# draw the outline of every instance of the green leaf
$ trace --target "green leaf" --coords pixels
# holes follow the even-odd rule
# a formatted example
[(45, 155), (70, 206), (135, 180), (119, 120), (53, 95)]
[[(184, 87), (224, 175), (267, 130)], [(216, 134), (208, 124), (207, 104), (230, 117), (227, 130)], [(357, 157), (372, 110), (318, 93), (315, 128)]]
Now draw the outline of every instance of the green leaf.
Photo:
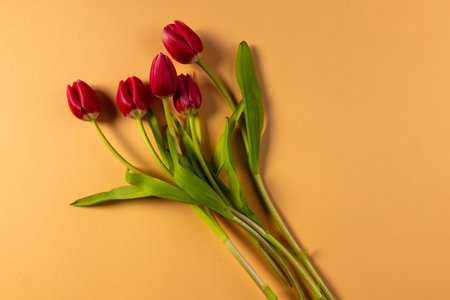
[(244, 103), (245, 122), (248, 136), (247, 136), (249, 148), (249, 167), (253, 174), (259, 174), (259, 161), (260, 143), (264, 122), (264, 111), (261, 99), (261, 89), (257, 78), (251, 53), (248, 44), (244, 41), (240, 43), (237, 54), (235, 69), (236, 76), (241, 92)]
[(70, 205), (77, 206), (89, 206), (98, 204), (109, 201), (116, 200), (125, 200), (130, 199), (143, 198), (153, 196), (149, 191), (143, 190), (137, 187), (131, 186), (121, 186), (123, 187), (118, 187), (106, 192), (99, 193), (79, 199)]
[(242, 189), (240, 185), (239, 180), (237, 173), (235, 164), (233, 159), (231, 143), (234, 130), (236, 123), (232, 124), (228, 119), (223, 133), (224, 134), (223, 145), (223, 156), (224, 168), (228, 178), (228, 182), (230, 194), (229, 198), (232, 202), (234, 207), (242, 213), (253, 220), (259, 224), (259, 222), (254, 214), (249, 207), (245, 199)]
[(156, 178), (147, 175), (134, 173), (127, 171), (126, 176), (126, 181), (132, 185), (138, 187), (142, 190), (148, 193), (152, 196), (158, 197), (164, 199), (172, 200), (184, 203), (195, 204), (197, 203), (185, 192), (181, 189), (171, 184)]
[[(222, 132), (219, 138), (213, 157), (210, 163), (211, 166), (215, 175), (217, 176), (220, 172), (223, 166), (223, 146), (224, 132)], [(238, 105), (233, 112), (229, 119), (230, 124), (233, 129), (234, 130), (236, 122), (240, 117), (243, 111), (243, 101), (240, 101)]]
[(156, 117), (150, 109), (147, 114), (147, 120), (149, 125), (151, 129), (157, 146), (160, 154), (165, 164), (169, 169), (169, 170), (173, 171), (173, 165), (170, 154), (166, 148), (165, 143), (160, 130)]
[(173, 163), (174, 169), (175, 169), (178, 164), (178, 153), (176, 149), (175, 148), (174, 143), (172, 139), (172, 137), (169, 131), (169, 129), (167, 126), (166, 131), (166, 135), (169, 148), (169, 152)]
[(233, 159), (232, 154), (231, 143), (232, 133), (235, 128), (230, 128), (229, 120), (227, 120), (224, 132), (223, 131), (224, 136), (223, 141), (223, 158), (224, 168), (227, 174), (230, 193), (230, 195), (234, 205), (237, 207), (241, 206), (240, 191), (240, 186)]
[(195, 155), (194, 143), (192, 139), (187, 132), (176, 118), (174, 118), (174, 123), (176, 124), (178, 132), (179, 132), (183, 142), (184, 147), (186, 151), (190, 161), (193, 169), (196, 174), (205, 181), (207, 181), (207, 180), (202, 170), (199, 162), (198, 161), (196, 154)]
[(201, 128), (200, 121), (198, 113), (197, 112), (194, 116), (194, 120), (195, 124), (197, 138), (200, 144), (201, 144), (202, 137), (201, 132)]
[(224, 138), (223, 131), (219, 138), (215, 151), (210, 163), (213, 173), (218, 176), (223, 167), (223, 140)]
[(194, 199), (199, 205), (205, 206), (217, 212), (227, 218), (232, 218), (233, 216), (231, 212), (223, 201), (209, 185), (204, 181), (198, 177), (193, 173), (182, 167), (178, 165), (175, 168), (174, 177), (175, 183)]

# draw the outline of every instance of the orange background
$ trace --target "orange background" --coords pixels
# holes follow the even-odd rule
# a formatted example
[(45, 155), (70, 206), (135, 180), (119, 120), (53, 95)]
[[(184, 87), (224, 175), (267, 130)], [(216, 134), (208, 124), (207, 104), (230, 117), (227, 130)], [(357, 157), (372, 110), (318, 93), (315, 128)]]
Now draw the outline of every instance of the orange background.
[[(199, 33), (205, 44), (204, 59), (237, 95), (238, 88), (233, 76), (235, 52), (240, 41), (245, 39), (252, 47), (264, 93), (266, 128), (262, 144), (263, 177), (280, 210), (339, 299), (450, 299), (449, 223), (450, 175), (450, 5), (447, 1), (150, 1), (4, 1), (0, 2), (0, 164), (2, 172), (0, 184), (0, 299), (264, 299), (262, 294), (226, 249), (186, 205), (160, 200), (138, 200), (90, 208), (76, 208), (68, 205), (75, 199), (124, 184), (124, 169), (104, 147), (88, 123), (75, 119), (68, 110), (65, 93), (66, 85), (80, 77), (101, 93), (104, 104), (113, 101), (118, 82), (133, 74), (148, 81), (149, 65), (155, 54), (164, 49), (160, 41), (162, 27), (175, 19), (183, 20)], [(134, 122), (114, 113), (109, 104), (99, 123), (115, 146), (132, 162), (159, 176), (164, 177), (147, 153)], [(204, 131), (209, 137), (203, 146), (210, 155), (229, 110), (217, 91), (197, 67), (176, 65), (179, 72), (196, 71), (205, 98), (201, 114), (208, 124)], [(286, 290), (239, 231), (232, 229), (234, 239), (261, 275), (282, 299), (294, 299), (294, 293)], [(264, 218), (245, 168), (245, 161), (239, 161), (245, 192), (253, 208)]]

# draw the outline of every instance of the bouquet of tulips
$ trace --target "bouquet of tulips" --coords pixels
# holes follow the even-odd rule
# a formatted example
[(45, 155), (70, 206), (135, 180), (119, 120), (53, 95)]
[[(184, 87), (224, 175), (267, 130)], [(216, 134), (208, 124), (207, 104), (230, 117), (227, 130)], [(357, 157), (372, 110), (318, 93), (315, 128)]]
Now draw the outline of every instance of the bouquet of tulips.
[[(266, 190), (260, 175), (259, 166), (260, 141), (264, 122), (264, 114), (261, 98), (261, 89), (258, 82), (250, 49), (246, 42), (240, 43), (237, 54), (235, 69), (236, 78), (241, 91), (241, 101), (234, 100), (223, 84), (205, 64), (201, 59), (203, 48), (202, 41), (195, 32), (182, 22), (176, 21), (163, 29), (162, 42), (172, 58), (183, 64), (197, 64), (211, 79), (230, 106), (232, 112), (226, 120), (212, 159), (208, 162), (201, 151), (201, 131), (198, 110), (202, 103), (200, 88), (190, 74), (177, 75), (175, 68), (169, 57), (161, 53), (154, 58), (150, 72), (150, 89), (138, 78), (133, 76), (119, 83), (116, 98), (118, 107), (125, 117), (134, 119), (151, 156), (166, 175), (166, 180), (155, 178), (128, 162), (110, 143), (95, 121), (101, 110), (97, 95), (88, 84), (80, 80), (67, 87), (67, 96), (70, 109), (77, 118), (90, 122), (105, 145), (126, 168), (127, 185), (79, 199), (71, 204), (75, 206), (89, 206), (108, 201), (155, 197), (176, 201), (188, 204), (193, 210), (225, 245), (268, 299), (277, 299), (275, 293), (261, 278), (234, 245), (225, 231), (216, 219), (217, 214), (244, 229), (257, 249), (286, 286), (295, 289), (299, 299), (333, 299), (332, 295), (281, 219)], [(247, 204), (237, 173), (231, 148), (232, 136), (237, 129), (241, 131), (251, 175), (263, 201), (282, 233), (287, 245), (278, 240), (266, 230)], [(162, 100), (167, 127), (160, 126), (155, 115), (149, 108), (151, 93)], [(178, 113), (185, 116), (179, 120), (170, 110), (169, 101), (173, 101), (173, 105)], [(153, 136), (153, 145), (145, 128), (149, 128)], [(218, 175), (223, 172), (226, 180), (222, 180)], [(149, 124), (144, 126), (144, 120)]]

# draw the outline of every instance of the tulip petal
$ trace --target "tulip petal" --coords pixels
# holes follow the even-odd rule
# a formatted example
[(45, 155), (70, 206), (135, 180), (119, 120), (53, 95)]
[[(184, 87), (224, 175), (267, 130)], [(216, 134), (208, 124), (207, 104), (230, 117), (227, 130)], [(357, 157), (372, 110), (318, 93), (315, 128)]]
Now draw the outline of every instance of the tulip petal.
[(119, 110), (121, 111), (124, 116), (127, 116), (132, 112), (134, 108), (132, 104), (132, 101), (129, 90), (128, 91), (128, 86), (124, 81), (120, 81), (116, 96), (116, 99)]
[(174, 94), (176, 89), (177, 83), (176, 71), (174, 66), (169, 57), (161, 53), (155, 57), (152, 63), (150, 75), (150, 86), (153, 94), (159, 97), (168, 97)]
[(189, 107), (193, 109), (197, 110), (200, 108), (202, 101), (201, 93), (198, 85), (190, 75), (186, 75), (185, 82), (187, 86), (189, 102)]
[(146, 111), (148, 110), (149, 106), (149, 96), (150, 96), (147, 88), (140, 79), (134, 76), (133, 76), (128, 79), (127, 80), (127, 85), (130, 92), (132, 96), (134, 107), (135, 108), (139, 110)]
[(184, 64), (190, 63), (196, 54), (185, 40), (174, 31), (170, 30), (167, 25), (163, 32), (162, 37), (162, 41), (165, 47), (171, 56), (177, 61)]
[(84, 111), (78, 98), (77, 90), (69, 85), (67, 87), (67, 94), (68, 104), (71, 111), (76, 117), (83, 120), (86, 114), (86, 112)]
[(182, 22), (178, 20), (177, 19), (174, 23), (177, 29), (177, 33), (187, 42), (192, 50), (197, 54), (201, 54), (203, 50), (203, 45), (201, 40), (199, 36), (189, 27)]
[(82, 107), (87, 114), (92, 114), (99, 113), (100, 111), (100, 103), (98, 98), (96, 94), (92, 88), (87, 84), (84, 82), (80, 80), (79, 80), (73, 84), (74, 88), (77, 90), (79, 99)]

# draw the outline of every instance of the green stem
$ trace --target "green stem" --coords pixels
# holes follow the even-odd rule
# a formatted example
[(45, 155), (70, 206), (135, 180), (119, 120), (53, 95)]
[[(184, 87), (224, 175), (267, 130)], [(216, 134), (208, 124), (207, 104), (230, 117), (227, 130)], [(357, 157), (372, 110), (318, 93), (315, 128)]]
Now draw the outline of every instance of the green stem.
[[(291, 286), (292, 286), (290, 280), (285, 276), (288, 275), (288, 274), (285, 269), (281, 270), (279, 266), (280, 264), (281, 268), (285, 267), (281, 264), (284, 263), (284, 262), (281, 257), (279, 253), (278, 253), (271, 247), (266, 249), (261, 243), (261, 242), (251, 235), (249, 233), (249, 237), (266, 260), (274, 271), (286, 285)], [(277, 263), (275, 261), (276, 259)]]
[(312, 265), (307, 256), (305, 252), (302, 251), (280, 216), (273, 204), (269, 196), (261, 179), (260, 174), (253, 174), (253, 178), (260, 193), (264, 202), (284, 236), (294, 252), (295, 255), (306, 269), (310, 275), (314, 280), (323, 292), (327, 299), (334, 299), (330, 292)]
[[(278, 298), (271, 289), (259, 276), (256, 272), (237, 249), (231, 241), (226, 233), (219, 224), (209, 210), (195, 205), (189, 205), (194, 211), (211, 230), (216, 234), (242, 266), (251, 277), (257, 285), (263, 292), (269, 300), (275, 300)], [(101, 130), (95, 120), (91, 120), (91, 123), (101, 139), (114, 156), (129, 169), (140, 174), (146, 174), (146, 173), (136, 168), (124, 158), (117, 151), (106, 138)], [(152, 147), (144, 130), (140, 132), (145, 134), (146, 138), (143, 139), (149, 142), (148, 143), (154, 152), (154, 148)], [(138, 124), (141, 130), (142, 123), (138, 121)], [(172, 179), (173, 179), (172, 173), (170, 174)]]
[(169, 169), (167, 168), (158, 155), (150, 141), (148, 136), (143, 125), (142, 120), (141, 118), (136, 118), (137, 125), (147, 147), (153, 158), (161, 169), (165, 172), (165, 174), (169, 177), (171, 181), (174, 181), (173, 175)]
[(249, 236), (253, 239), (257, 241), (257, 243), (254, 243), (259, 247), (263, 247), (263, 250), (267, 251), (267, 252), (263, 252), (263, 254), (268, 252), (274, 259), (278, 263), (277, 267), (277, 269), (279, 264), (284, 272), (288, 277), (289, 282), (291, 283), (300, 299), (302, 300), (306, 300), (307, 299), (301, 288), (299, 283), (297, 279), (293, 273), (291, 271), (285, 262), (277, 251), (273, 249), (273, 246), (271, 245), (264, 239), (263, 238), (259, 239), (250, 233), (249, 232)]
[[(201, 152), (200, 145), (196, 133), (196, 129), (194, 120), (194, 116), (192, 114), (188, 114), (188, 122), (191, 133), (193, 139), (194, 149), (195, 153), (203, 171), (207, 177), (208, 180), (218, 194), (225, 202), (225, 203), (229, 204), (229, 199), (225, 196), (212, 175), (208, 166)], [(275, 259), (281, 255), (273, 251), (272, 257), (269, 255), (266, 250), (262, 247), (258, 241), (252, 238), (252, 240), (260, 251), (269, 264), (274, 270), (279, 277), (287, 284), (289, 284), (289, 281), (272, 258), (273, 256)]]
[(236, 259), (241, 265), (249, 275), (255, 283), (262, 291), (268, 299), (273, 300), (277, 299), (276, 295), (275, 295), (271, 289), (259, 276), (256, 272), (246, 260), (231, 241), (227, 234), (219, 224), (210, 211), (204, 208), (194, 205), (189, 205), (193, 210), (204, 222), (216, 235), (225, 245)]
[(293, 237), (290, 233), (283, 221), (280, 215), (279, 215), (270, 198), (261, 179), (260, 174), (253, 174), (254, 181), (262, 197), (262, 198), (270, 213), (273, 217), (276, 223), (280, 229), (287, 241), (292, 248), (296, 256), (301, 256), (302, 252), (300, 248)]
[(304, 281), (308, 287), (312, 292), (315, 298), (319, 300), (326, 299), (322, 293), (320, 289), (313, 280), (308, 273), (290, 252), (277, 240), (269, 233), (262, 228), (260, 226), (244, 215), (235, 210), (230, 208), (234, 214), (233, 221), (248, 231), (255, 235), (258, 235), (266, 240), (282, 253), (294, 268)]
[[(299, 246), (296, 242), (283, 222), (272, 202), (266, 191), (259, 174), (252, 174), (254, 181), (258, 188), (259, 192), (275, 221), (297, 257), (305, 267), (324, 293), (328, 300), (332, 300), (334, 299), (330, 292), (308, 259), (305, 253), (301, 251)], [(196, 63), (203, 69), (216, 85), (227, 101), (230, 107), (234, 110), (235, 106), (234, 101), (224, 86), (220, 81), (204, 63), (204, 62), (200, 60)], [(248, 144), (246, 128), (242, 117), (239, 121), (241, 131), (247, 153), (248, 153)]]
[(222, 199), (227, 203), (229, 202), (227, 198), (222, 191), (218, 185), (215, 179), (212, 175), (210, 170), (201, 152), (200, 145), (197, 137), (194, 119), (193, 120), (193, 115), (189, 112), (187, 119), (188, 117), (188, 121), (192, 134), (193, 142), (194, 146), (194, 150), (196, 154), (198, 160), (208, 180), (212, 186), (213, 188)]
[(171, 116), (170, 111), (169, 103), (168, 101), (168, 97), (163, 97), (162, 99), (163, 103), (164, 111), (167, 124), (169, 132), (173, 139), (177, 152), (180, 153), (182, 152), (178, 139), (175, 132), (174, 127)]
[(95, 120), (90, 121), (97, 133), (103, 142), (113, 155), (123, 164), (129, 169), (136, 173), (142, 174), (146, 174), (144, 172), (135, 167), (131, 164), (117, 152), (117, 151), (110, 143), (104, 135), (100, 128)]
[(213, 81), (224, 96), (230, 107), (234, 110), (236, 105), (234, 100), (233, 100), (231, 96), (221, 82), (213, 73), (204, 63), (201, 59), (197, 61), (197, 63), (207, 74)]

